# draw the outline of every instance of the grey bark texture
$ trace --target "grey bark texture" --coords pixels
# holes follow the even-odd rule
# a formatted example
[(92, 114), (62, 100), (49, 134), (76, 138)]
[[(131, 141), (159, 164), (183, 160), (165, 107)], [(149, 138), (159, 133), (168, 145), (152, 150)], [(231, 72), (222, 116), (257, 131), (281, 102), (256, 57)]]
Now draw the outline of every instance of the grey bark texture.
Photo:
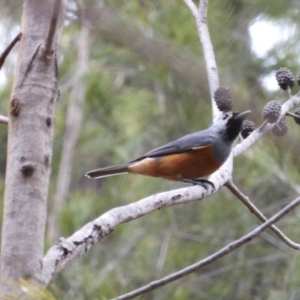
[[(58, 6), (56, 0), (25, 0), (21, 27), (22, 37), (19, 48), (14, 84), (11, 97), (8, 130), (7, 170), (5, 182), (4, 211), (4, 216), (2, 232), (1, 259), (1, 300), (9, 294), (17, 295), (17, 291), (13, 287), (18, 279), (23, 278), (37, 282), (42, 269), (42, 261), (44, 249), (44, 239), (46, 219), (47, 197), (51, 163), (55, 105), (59, 96), (57, 76), (56, 54), (60, 28), (62, 24), (62, 7), (60, 1)], [(54, 7), (59, 8), (55, 13)]]

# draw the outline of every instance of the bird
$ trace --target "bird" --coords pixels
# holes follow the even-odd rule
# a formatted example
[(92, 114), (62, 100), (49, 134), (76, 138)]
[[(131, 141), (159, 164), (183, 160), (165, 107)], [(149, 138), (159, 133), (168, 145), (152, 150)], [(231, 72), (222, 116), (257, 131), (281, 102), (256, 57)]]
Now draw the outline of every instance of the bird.
[(231, 151), (233, 145), (241, 130), (243, 121), (252, 112), (248, 110), (243, 112), (223, 112), (216, 122), (206, 129), (186, 135), (176, 140), (172, 141), (145, 154), (132, 161), (119, 165), (102, 168), (90, 171), (84, 175), (94, 179), (105, 177), (126, 173), (130, 173), (162, 178), (173, 181), (179, 181), (196, 185), (200, 185), (206, 188), (208, 183), (214, 187), (213, 183), (203, 178), (208, 176), (215, 172), (227, 159)]

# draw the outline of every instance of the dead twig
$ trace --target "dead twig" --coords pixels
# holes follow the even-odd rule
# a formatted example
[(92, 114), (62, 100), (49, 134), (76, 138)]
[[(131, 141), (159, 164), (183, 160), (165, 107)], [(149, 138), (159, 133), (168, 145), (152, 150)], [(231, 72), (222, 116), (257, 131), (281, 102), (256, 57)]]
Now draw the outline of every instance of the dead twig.
[(0, 57), (0, 70), (1, 70), (6, 58), (11, 51), (12, 49), (19, 40), (21, 39), (22, 33), (19, 33), (11, 42), (6, 48), (3, 52)]

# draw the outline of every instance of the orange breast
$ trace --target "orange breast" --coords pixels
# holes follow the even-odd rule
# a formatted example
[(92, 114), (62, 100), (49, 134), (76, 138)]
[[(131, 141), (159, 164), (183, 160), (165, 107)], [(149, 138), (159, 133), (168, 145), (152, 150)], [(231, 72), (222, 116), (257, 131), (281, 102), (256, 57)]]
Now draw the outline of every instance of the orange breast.
[(204, 177), (209, 175), (216, 171), (222, 164), (213, 158), (212, 151), (212, 146), (210, 145), (205, 147), (200, 147), (192, 151), (187, 152), (183, 153), (175, 154), (168, 155), (157, 158), (147, 158), (139, 162), (133, 164), (128, 168), (130, 173), (134, 173), (156, 177), (160, 177), (172, 180), (178, 181), (182, 177), (190, 179), (195, 179)]

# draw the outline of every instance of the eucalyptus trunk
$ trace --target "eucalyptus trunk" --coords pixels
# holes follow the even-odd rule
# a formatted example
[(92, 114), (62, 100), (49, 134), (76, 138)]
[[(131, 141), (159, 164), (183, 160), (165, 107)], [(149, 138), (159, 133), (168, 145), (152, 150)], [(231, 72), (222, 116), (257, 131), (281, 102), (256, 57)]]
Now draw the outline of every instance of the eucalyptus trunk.
[(59, 97), (57, 78), (57, 69), (56, 56), (60, 28), (62, 24), (61, 1), (49, 0), (25, 0), (21, 28), (22, 36), (19, 47), (18, 57), (13, 89), (10, 102), (10, 111), (8, 129), (7, 167), (5, 183), (4, 212), (1, 252), (1, 290), (2, 298), (8, 293), (17, 294), (14, 284), (21, 278), (29, 279), (35, 283), (39, 282), (39, 276), (42, 270), (42, 262), (44, 250), (44, 240), (46, 219), (47, 197), (51, 163), (55, 105)]

